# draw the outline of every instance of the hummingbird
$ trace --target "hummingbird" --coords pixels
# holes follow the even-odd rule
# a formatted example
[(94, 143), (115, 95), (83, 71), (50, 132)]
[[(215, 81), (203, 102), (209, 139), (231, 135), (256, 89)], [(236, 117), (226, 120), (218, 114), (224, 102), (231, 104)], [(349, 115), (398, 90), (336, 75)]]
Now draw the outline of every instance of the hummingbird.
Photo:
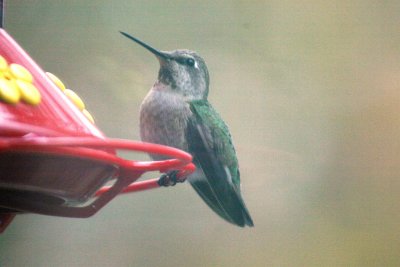
[[(198, 194), (213, 211), (228, 222), (241, 227), (254, 225), (251, 217), (241, 195), (240, 175), (237, 157), (230, 133), (227, 126), (208, 100), (209, 86), (209, 73), (204, 59), (195, 52), (184, 49), (180, 49), (172, 51), (162, 51), (154, 48), (135, 37), (121, 31), (120, 33), (143, 47), (153, 54), (158, 59), (160, 66), (158, 74), (158, 78), (144, 99), (140, 107), (140, 134), (142, 141), (170, 146), (186, 151), (192, 155), (197, 170), (186, 179)], [(166, 158), (159, 155), (149, 154), (153, 160), (161, 160)], [(177, 172), (172, 172), (168, 175), (174, 176)]]

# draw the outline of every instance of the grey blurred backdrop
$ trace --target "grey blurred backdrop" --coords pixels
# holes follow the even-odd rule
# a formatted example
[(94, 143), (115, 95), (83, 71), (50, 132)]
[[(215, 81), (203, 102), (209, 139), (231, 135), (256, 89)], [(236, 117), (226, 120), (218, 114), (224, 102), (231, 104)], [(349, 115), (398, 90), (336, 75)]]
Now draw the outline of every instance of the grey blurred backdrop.
[[(118, 197), (92, 218), (84, 219), (69, 219), (35, 215), (20, 215), (0, 238), (0, 266), (398, 266), (400, 262), (400, 176), (400, 52), (400, 1), (284, 1), (280, 0), (264, 1), (100, 1), (8, 0), (6, 9), (5, 24), (7, 30), (45, 70), (55, 73), (84, 99), (99, 128), (109, 137), (138, 139), (138, 112), (140, 103), (157, 77), (158, 62), (151, 54), (119, 34), (118, 30), (124, 30), (163, 50), (186, 48), (199, 52), (207, 61), (211, 77), (210, 100), (229, 125), (236, 145), (241, 168), (243, 193), (256, 227), (243, 229), (229, 225), (213, 214), (187, 184), (168, 189), (162, 189)], [(128, 155), (128, 157), (148, 159), (146, 155)]]

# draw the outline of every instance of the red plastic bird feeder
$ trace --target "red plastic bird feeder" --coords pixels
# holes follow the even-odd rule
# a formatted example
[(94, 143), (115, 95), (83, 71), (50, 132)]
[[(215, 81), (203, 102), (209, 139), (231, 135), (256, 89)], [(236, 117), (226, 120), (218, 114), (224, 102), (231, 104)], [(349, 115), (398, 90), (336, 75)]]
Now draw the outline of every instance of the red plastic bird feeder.
[[(16, 214), (23, 212), (69, 217), (89, 217), (98, 211), (119, 193), (140, 191), (159, 187), (158, 179), (135, 181), (144, 173), (150, 171), (166, 172), (173, 170), (180, 170), (177, 176), (183, 178), (195, 170), (191, 155), (178, 149), (160, 145), (124, 140), (110, 139), (104, 136), (66, 96), (4, 29), (0, 29), (0, 55), (11, 70), (11, 64), (15, 64), (17, 75), (9, 74), (6, 69), (0, 77), (0, 233), (6, 228)], [(163, 155), (170, 159), (160, 161), (134, 161), (121, 158), (116, 154), (117, 150), (125, 150)], [(25, 91), (25, 83), (12, 80), (18, 76), (18, 66), (21, 66), (31, 74), (32, 78), (29, 82), (37, 91)], [(13, 83), (19, 84), (20, 94), (17, 101), (10, 89)], [(106, 182), (113, 185), (105, 187)], [(2, 67), (0, 61), (0, 72)]]

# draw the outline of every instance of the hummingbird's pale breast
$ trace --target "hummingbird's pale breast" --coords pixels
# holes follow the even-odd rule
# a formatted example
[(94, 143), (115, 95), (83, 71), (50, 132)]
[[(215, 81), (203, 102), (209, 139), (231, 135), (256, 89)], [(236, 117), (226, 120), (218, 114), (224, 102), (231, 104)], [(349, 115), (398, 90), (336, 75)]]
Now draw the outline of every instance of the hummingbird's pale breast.
[[(169, 87), (161, 83), (157, 82), (149, 92), (143, 101), (140, 108), (140, 134), (143, 141), (148, 142), (171, 146), (177, 148), (187, 151), (188, 150), (188, 146), (185, 134), (188, 120), (192, 113), (190, 109), (189, 105), (181, 95), (171, 91)], [(159, 156), (151, 155), (153, 159), (158, 160), (163, 158)]]

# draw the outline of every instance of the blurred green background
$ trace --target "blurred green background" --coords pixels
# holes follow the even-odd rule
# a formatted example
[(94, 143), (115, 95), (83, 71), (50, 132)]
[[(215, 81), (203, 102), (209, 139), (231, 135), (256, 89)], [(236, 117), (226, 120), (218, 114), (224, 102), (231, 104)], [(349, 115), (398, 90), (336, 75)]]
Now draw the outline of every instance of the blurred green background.
[(186, 48), (199, 52), (207, 62), (211, 77), (210, 100), (229, 125), (236, 145), (241, 168), (243, 194), (255, 223), (255, 228), (240, 229), (224, 222), (211, 211), (187, 184), (168, 189), (163, 189), (118, 197), (92, 218), (84, 219), (70, 219), (36, 215), (19, 215), (0, 238), (0, 266), (400, 266), (400, 141), (400, 104), (400, 1), (281, 1), (119, 1), (8, 0), (4, 25), (7, 30), (45, 70), (55, 73), (72, 89), (79, 93), (96, 119), (97, 126), (109, 137), (138, 139), (138, 106), (157, 77), (158, 62), (151, 54), (119, 34), (118, 30), (124, 30), (163, 50)]

